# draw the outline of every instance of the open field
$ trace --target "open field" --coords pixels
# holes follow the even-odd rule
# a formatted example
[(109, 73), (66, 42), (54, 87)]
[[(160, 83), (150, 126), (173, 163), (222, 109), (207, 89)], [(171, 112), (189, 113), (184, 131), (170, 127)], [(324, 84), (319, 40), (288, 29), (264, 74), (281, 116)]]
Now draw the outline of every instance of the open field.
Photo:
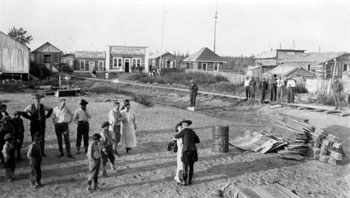
[[(237, 186), (248, 186), (272, 184), (277, 182), (296, 192), (300, 197), (323, 198), (350, 197), (350, 169), (349, 161), (350, 149), (350, 126), (349, 117), (340, 117), (333, 115), (289, 109), (271, 110), (264, 106), (228, 99), (200, 95), (198, 99), (198, 111), (194, 112), (183, 110), (188, 103), (189, 98), (186, 93), (139, 88), (126, 85), (112, 85), (119, 89), (152, 97), (153, 107), (147, 107), (132, 101), (132, 108), (137, 112), (138, 128), (137, 135), (138, 147), (132, 150), (131, 154), (125, 154), (124, 150), (120, 149), (122, 154), (116, 161), (119, 172), (109, 172), (110, 178), (100, 177), (101, 191), (92, 193), (86, 191), (87, 162), (85, 154), (75, 155), (74, 161), (66, 157), (60, 159), (55, 157), (58, 153), (56, 137), (53, 130), (51, 120), (47, 120), (46, 138), (47, 142), (46, 146), (48, 157), (43, 159), (43, 182), (45, 186), (36, 190), (29, 188), (28, 181), (28, 161), (24, 160), (17, 164), (16, 174), (17, 180), (12, 183), (4, 182), (4, 172), (0, 172), (0, 197), (209, 197), (213, 190), (222, 188), (227, 182)], [(271, 130), (274, 135), (289, 135), (284, 131), (270, 126), (279, 111), (288, 114), (309, 119), (315, 126), (339, 137), (343, 141), (346, 157), (340, 165), (334, 166), (309, 159), (302, 161), (289, 161), (278, 158), (276, 154), (263, 154), (247, 152), (231, 147), (229, 153), (217, 153), (212, 151), (212, 125), (230, 125), (230, 139), (242, 134), (247, 130)], [(177, 186), (173, 179), (176, 167), (176, 154), (166, 150), (167, 143), (172, 139), (175, 124), (184, 118), (193, 120), (192, 126), (199, 135), (201, 142), (198, 146), (199, 152), (199, 160), (195, 165), (195, 173), (192, 186), (188, 187)], [(107, 119), (108, 111), (111, 107), (111, 102), (94, 102), (98, 99), (114, 99), (123, 100), (131, 97), (126, 95), (88, 93), (83, 97), (68, 97), (67, 106), (73, 110), (79, 107), (80, 98), (89, 101), (88, 108), (93, 116), (90, 122), (90, 135), (98, 131), (101, 123)], [(9, 94), (1, 93), (1, 100), (7, 103), (9, 113), (23, 109), (32, 102), (30, 93), (17, 93)], [(42, 99), (42, 103), (51, 107), (55, 106), (58, 102), (57, 98), (51, 96)], [(70, 125), (71, 146), (75, 152), (76, 125)], [(25, 146), (29, 145), (29, 122), (25, 120), (26, 133), (25, 140)]]

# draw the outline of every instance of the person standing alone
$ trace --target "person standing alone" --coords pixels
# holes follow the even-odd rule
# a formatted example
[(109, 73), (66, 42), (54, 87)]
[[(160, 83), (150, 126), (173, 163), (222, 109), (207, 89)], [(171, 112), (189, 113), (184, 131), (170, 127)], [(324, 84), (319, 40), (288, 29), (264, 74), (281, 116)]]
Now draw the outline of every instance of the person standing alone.
[(191, 84), (189, 88), (190, 92), (190, 107), (195, 107), (196, 105), (196, 97), (198, 93), (198, 87), (194, 81), (194, 80), (189, 81), (191, 82)]
[(333, 82), (332, 87), (333, 95), (335, 102), (335, 110), (341, 110), (341, 102), (340, 104), (341, 93), (343, 90), (343, 84), (337, 79)]
[(88, 144), (89, 138), (89, 121), (88, 121), (91, 116), (87, 109), (87, 105), (88, 103), (86, 100), (82, 99), (81, 100), (80, 105), (81, 107), (75, 111), (73, 118), (73, 120), (77, 125), (77, 137), (76, 142), (77, 154), (80, 154), (80, 149), (82, 137), (83, 137), (85, 152), (86, 153), (88, 148), (89, 142)]
[(60, 154), (56, 157), (64, 157), (62, 141), (62, 136), (63, 136), (67, 153), (68, 158), (73, 158), (72, 154), (71, 153), (70, 139), (69, 134), (69, 125), (72, 121), (73, 115), (69, 108), (66, 107), (66, 99), (62, 98), (61, 97), (59, 106), (55, 107), (53, 111), (53, 113), (52, 120), (54, 125), (58, 143), (59, 150)]

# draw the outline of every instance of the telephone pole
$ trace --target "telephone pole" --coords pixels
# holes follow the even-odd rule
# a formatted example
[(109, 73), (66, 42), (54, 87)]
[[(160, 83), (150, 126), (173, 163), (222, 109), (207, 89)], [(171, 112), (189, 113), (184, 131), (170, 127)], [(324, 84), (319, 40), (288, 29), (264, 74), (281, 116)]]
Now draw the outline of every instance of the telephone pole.
[(214, 31), (214, 54), (216, 50), (216, 30), (217, 20), (218, 16), (217, 18), (218, 10), (218, 0), (217, 1), (217, 3), (215, 15), (214, 20), (215, 18)]

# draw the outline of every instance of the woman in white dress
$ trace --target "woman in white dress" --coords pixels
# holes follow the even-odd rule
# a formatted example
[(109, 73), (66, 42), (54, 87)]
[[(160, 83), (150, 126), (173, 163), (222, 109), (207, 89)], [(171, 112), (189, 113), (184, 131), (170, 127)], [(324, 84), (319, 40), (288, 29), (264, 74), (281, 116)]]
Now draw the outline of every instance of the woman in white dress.
[(126, 149), (127, 154), (130, 150), (131, 152), (131, 147), (136, 147), (137, 145), (135, 132), (137, 128), (136, 123), (136, 116), (134, 111), (130, 108), (130, 104), (129, 100), (125, 100), (124, 105), (125, 108), (120, 112), (121, 116), (121, 140), (122, 144)]
[[(180, 184), (182, 179), (183, 163), (181, 159), (182, 155), (183, 141), (181, 137), (180, 139), (176, 139), (177, 147), (177, 165), (176, 174), (174, 178), (175, 182), (176, 180), (178, 184)], [(182, 126), (178, 124), (175, 128), (176, 128), (177, 133), (178, 133), (182, 130)]]

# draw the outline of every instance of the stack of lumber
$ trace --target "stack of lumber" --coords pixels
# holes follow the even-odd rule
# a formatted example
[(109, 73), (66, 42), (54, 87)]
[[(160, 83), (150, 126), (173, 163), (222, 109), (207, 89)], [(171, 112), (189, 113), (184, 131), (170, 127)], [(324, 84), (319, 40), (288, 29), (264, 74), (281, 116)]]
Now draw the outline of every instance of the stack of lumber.
[(275, 125), (279, 127), (287, 130), (294, 134), (289, 138), (287, 140), (288, 143), (286, 147), (285, 146), (283, 150), (278, 151), (279, 157), (286, 159), (295, 160), (303, 160), (305, 155), (307, 155), (308, 151), (308, 145), (310, 137), (310, 133), (312, 132), (314, 128), (308, 123), (307, 122), (308, 120), (301, 119), (295, 118), (281, 114), (278, 120), (276, 120)]
[(333, 135), (329, 134), (327, 134), (324, 130), (320, 129), (316, 129), (315, 132), (311, 133), (311, 148), (313, 152), (313, 159), (317, 160), (334, 165), (336, 165), (339, 161), (343, 160), (344, 155), (345, 156), (342, 143), (339, 142), (337, 137)]

